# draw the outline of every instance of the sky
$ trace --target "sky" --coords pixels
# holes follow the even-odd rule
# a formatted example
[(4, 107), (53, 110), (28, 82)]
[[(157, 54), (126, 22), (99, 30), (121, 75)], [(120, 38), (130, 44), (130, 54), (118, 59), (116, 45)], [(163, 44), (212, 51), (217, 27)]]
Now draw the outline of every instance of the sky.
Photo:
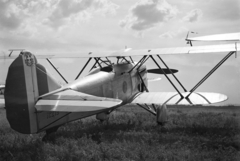
[[(240, 0), (183, 0), (179, 1), (173, 0), (88, 0), (0, 0), (0, 54), (9, 54), (8, 49), (26, 49), (30, 51), (62, 52), (77, 51), (89, 51), (93, 50), (106, 51), (115, 51), (129, 47), (135, 49), (144, 49), (187, 46), (185, 39), (188, 31), (195, 32), (190, 34), (191, 37), (213, 34), (240, 32)], [(178, 69), (180, 71), (176, 75), (187, 89), (191, 89), (197, 82), (228, 53), (223, 54), (202, 54), (196, 55), (164, 56), (163, 58), (170, 68)], [(197, 91), (218, 92), (228, 95), (229, 99), (225, 104), (240, 104), (240, 62), (239, 57), (232, 56), (229, 60), (220, 67)], [(66, 78), (73, 80), (83, 65), (85, 60), (72, 60), (62, 59), (53, 61)], [(150, 91), (175, 91), (163, 76), (149, 75), (149, 77), (162, 77), (161, 81), (154, 82), (149, 85)], [(0, 73), (1, 73), (0, 83), (4, 83), (5, 76), (9, 62), (1, 61)], [(148, 68), (156, 68), (153, 62), (147, 61)], [(199, 43), (197, 42), (192, 45), (207, 45), (207, 43)], [(45, 62), (41, 62), (50, 68), (52, 68)], [(57, 74), (52, 71), (55, 76)]]

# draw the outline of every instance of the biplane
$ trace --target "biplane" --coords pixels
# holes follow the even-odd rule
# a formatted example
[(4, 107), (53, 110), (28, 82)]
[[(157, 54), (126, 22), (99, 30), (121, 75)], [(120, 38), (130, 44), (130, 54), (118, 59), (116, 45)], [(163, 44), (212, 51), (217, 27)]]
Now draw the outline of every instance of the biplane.
[[(167, 105), (182, 105), (211, 104), (221, 102), (227, 99), (227, 95), (216, 93), (196, 92), (196, 89), (230, 57), (239, 51), (239, 43), (235, 42), (230, 44), (203, 46), (192, 46), (192, 41), (204, 41), (225, 40), (226, 35), (191, 38), (186, 38), (186, 41), (191, 42), (191, 46), (187, 47), (133, 50), (129, 48), (115, 52), (98, 52), (53, 54), (41, 53), (33, 53), (23, 50), (18, 56), (10, 55), (3, 59), (15, 59), (9, 67), (5, 85), (0, 87), (4, 94), (6, 114), (7, 118), (12, 129), (25, 134), (32, 134), (46, 131), (45, 137), (54, 132), (62, 125), (68, 122), (95, 115), (97, 119), (103, 121), (109, 119), (109, 114), (117, 108), (127, 104), (132, 104), (137, 105), (156, 116), (157, 123), (161, 125), (167, 122)], [(216, 53), (227, 52), (229, 53), (191, 89), (187, 90), (176, 76), (177, 70), (169, 68), (160, 55), (167, 55)], [(85, 63), (73, 82), (68, 83), (51, 61), (58, 58), (87, 58), (87, 62)], [(148, 73), (161, 74), (165, 76), (176, 92), (150, 92), (148, 88)], [(56, 70), (66, 83), (62, 85), (57, 82), (44, 66), (38, 63), (38, 59), (46, 59), (51, 65)], [(89, 64), (90, 60), (94, 62), (89, 73), (83, 77), (80, 76)], [(151, 59), (156, 66), (156, 69), (147, 69), (146, 62)], [(239, 41), (240, 35), (236, 37), (236, 33), (234, 38), (228, 37), (226, 41)], [(180, 90), (173, 82), (169, 76), (174, 79), (180, 86)], [(142, 57), (137, 61), (132, 60), (134, 56)]]

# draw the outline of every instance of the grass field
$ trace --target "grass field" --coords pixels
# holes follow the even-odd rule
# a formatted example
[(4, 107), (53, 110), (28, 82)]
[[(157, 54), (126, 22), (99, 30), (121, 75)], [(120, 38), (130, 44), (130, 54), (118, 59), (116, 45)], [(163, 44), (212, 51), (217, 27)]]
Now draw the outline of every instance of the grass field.
[(101, 123), (92, 117), (69, 123), (61, 127), (52, 137), (52, 141), (48, 142), (42, 142), (41, 139), (44, 135), (44, 133), (29, 135), (20, 134), (11, 130), (5, 116), (5, 110), (0, 109), (0, 161), (11, 160), (42, 160), (46, 161), (65, 160), (130, 160), (190, 160), (188, 161), (196, 160), (203, 161), (201, 160), (217, 161), (224, 160), (235, 161), (240, 160), (240, 107), (235, 107), (231, 106), (225, 107), (207, 107), (203, 106), (197, 107), (193, 107), (185, 106), (176, 108), (174, 107), (169, 107), (169, 121), (165, 127), (157, 126), (154, 116), (137, 107), (131, 106), (125, 106), (112, 113), (109, 122)]

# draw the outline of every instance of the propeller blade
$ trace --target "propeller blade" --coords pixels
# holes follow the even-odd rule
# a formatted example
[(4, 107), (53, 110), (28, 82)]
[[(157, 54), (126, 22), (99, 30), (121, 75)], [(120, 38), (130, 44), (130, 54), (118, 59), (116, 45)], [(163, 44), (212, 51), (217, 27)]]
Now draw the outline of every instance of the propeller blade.
[(165, 68), (161, 69), (163, 70), (158, 69), (150, 69), (146, 70), (148, 71), (148, 73), (160, 74), (164, 74), (162, 71), (162, 70), (167, 74), (171, 74), (171, 72), (172, 70), (172, 73), (176, 73), (179, 71), (175, 69), (170, 69), (170, 70)]

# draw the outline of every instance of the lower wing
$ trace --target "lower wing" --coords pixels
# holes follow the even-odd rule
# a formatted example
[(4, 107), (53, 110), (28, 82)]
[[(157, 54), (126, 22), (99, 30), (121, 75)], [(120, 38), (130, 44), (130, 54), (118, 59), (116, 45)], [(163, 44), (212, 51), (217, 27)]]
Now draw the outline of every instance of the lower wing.
[(207, 104), (211, 104), (221, 102), (227, 100), (227, 96), (223, 95), (224, 94), (212, 93), (206, 93), (200, 92), (192, 93), (186, 92), (181, 94), (182, 96), (175, 92), (144, 92), (146, 93), (141, 93), (137, 96), (135, 98), (131, 103), (139, 106), (151, 113), (157, 117), (157, 123), (161, 125), (164, 125), (167, 121), (168, 116), (167, 113), (167, 106), (165, 105), (197, 105), (202, 104), (200, 105)]
[[(145, 104), (150, 105), (155, 104), (162, 105), (160, 104), (175, 105), (200, 105), (218, 103), (227, 100), (227, 96), (222, 94), (217, 93), (197, 92), (191, 94), (188, 92), (182, 93), (182, 94), (184, 98), (181, 98), (181, 97), (178, 93), (174, 92), (143, 92), (145, 93), (141, 93), (135, 97), (131, 103), (134, 104)], [(189, 96), (189, 97), (186, 96), (190, 95)]]

